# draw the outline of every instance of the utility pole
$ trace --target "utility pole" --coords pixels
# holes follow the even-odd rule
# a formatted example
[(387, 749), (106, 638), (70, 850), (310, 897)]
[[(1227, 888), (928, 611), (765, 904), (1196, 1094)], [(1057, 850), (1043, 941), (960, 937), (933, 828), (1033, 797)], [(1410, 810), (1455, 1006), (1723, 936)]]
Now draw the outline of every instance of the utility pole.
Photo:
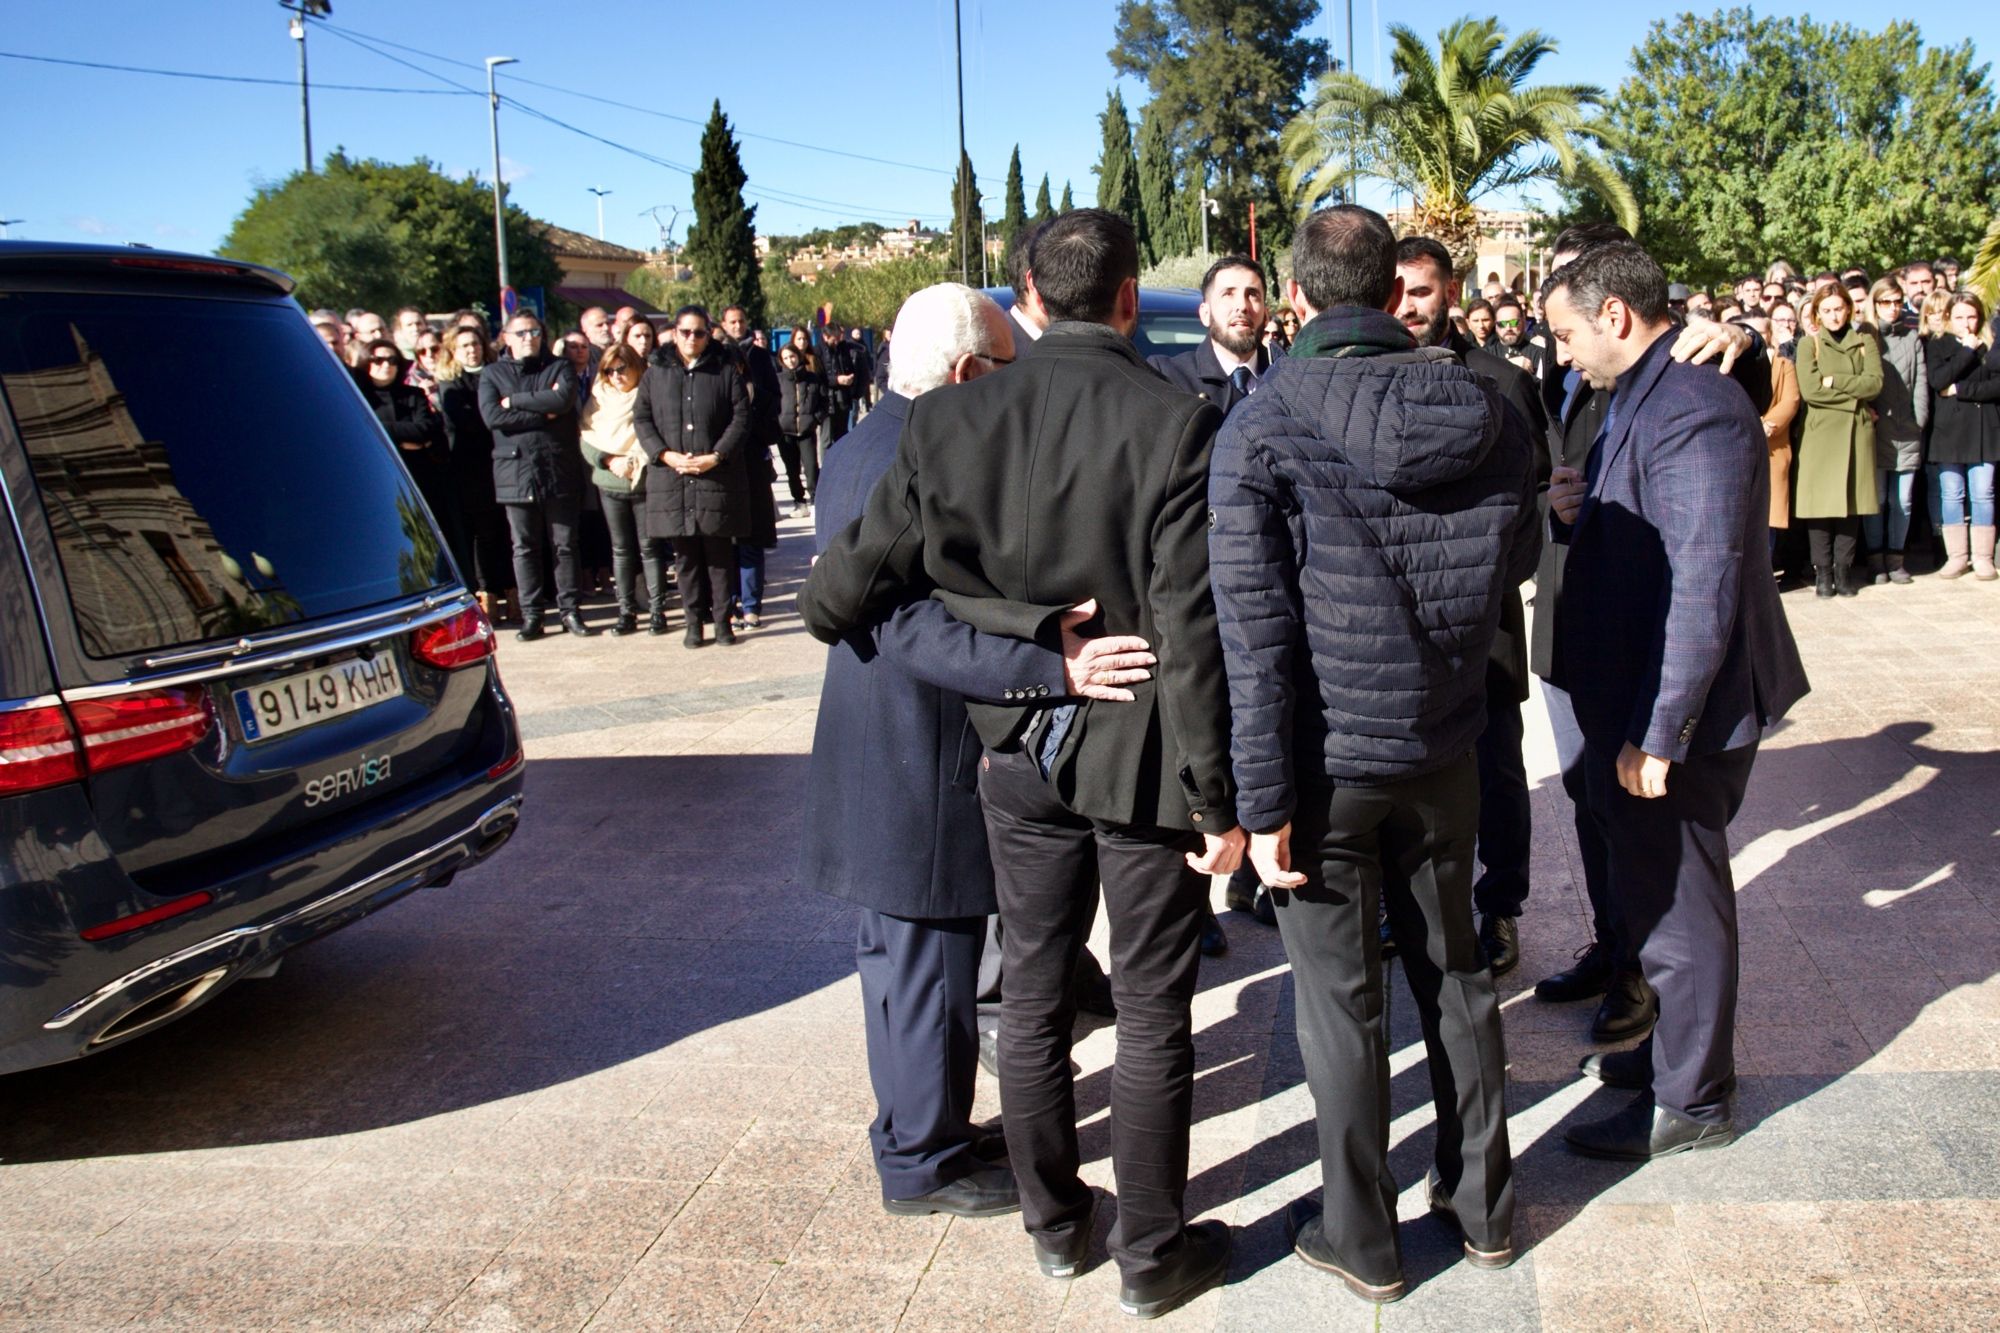
[[(505, 294), (510, 288), (509, 271), (504, 226), (503, 184), (497, 122), (498, 99), (495, 83), (495, 70), (500, 65), (518, 63), (515, 57), (491, 56), (484, 60), (488, 79), (489, 114), (492, 154), (497, 264), (501, 303), (504, 308)], [(503, 308), (501, 314), (503, 322), (510, 313)]]
[(1206, 194), (1205, 182), (1199, 195), (1198, 206), (1202, 229), (1202, 252), (1205, 256), (1210, 253), (1209, 230), (1208, 219), (1211, 214), (1220, 215), (1220, 202)]
[(303, 170), (311, 174), (315, 169), (310, 122), (308, 63), (307, 54), (307, 19), (326, 16), (331, 10), (330, 0), (279, 0), (280, 7), (290, 12), (289, 33), (297, 44), (302, 126)]
[[(1347, 0), (1346, 10), (1347, 26), (1347, 69), (1350, 74), (1354, 74), (1354, 13), (1353, 0)], [(1354, 197), (1358, 186), (1355, 144), (1350, 144), (1350, 168), (1346, 203), (1356, 202)]]
[(597, 236), (600, 241), (605, 240), (604, 208), (602, 199), (613, 191), (606, 189), (600, 189), (596, 187), (586, 187), (587, 191), (596, 196), (597, 214)]
[(969, 227), (969, 173), (965, 170), (969, 160), (966, 152), (963, 83), (963, 60), (961, 0), (954, 0), (954, 24), (957, 76), (958, 141), (960, 150), (959, 177), (959, 201), (957, 229), (960, 233), (961, 265), (961, 282), (969, 285)]

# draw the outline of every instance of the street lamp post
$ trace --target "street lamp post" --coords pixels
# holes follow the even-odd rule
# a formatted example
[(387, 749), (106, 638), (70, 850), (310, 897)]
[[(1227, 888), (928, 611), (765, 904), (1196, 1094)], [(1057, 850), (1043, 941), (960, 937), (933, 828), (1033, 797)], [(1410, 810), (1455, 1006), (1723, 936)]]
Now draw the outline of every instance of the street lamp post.
[(597, 236), (600, 241), (605, 240), (604, 206), (602, 201), (604, 197), (613, 192), (608, 189), (600, 189), (596, 187), (586, 187), (587, 191), (596, 196), (597, 212)]
[(495, 84), (495, 71), (498, 66), (517, 62), (516, 57), (492, 56), (484, 59), (488, 80), (489, 116), (493, 165), (493, 184), (495, 204), (495, 223), (498, 278), (504, 305), (504, 294), (510, 285), (508, 262), (504, 225), (503, 185), (497, 121), (498, 98)]
[(0, 240), (8, 239), (10, 226), (22, 223), (26, 219), (15, 218), (9, 219), (0, 217)]

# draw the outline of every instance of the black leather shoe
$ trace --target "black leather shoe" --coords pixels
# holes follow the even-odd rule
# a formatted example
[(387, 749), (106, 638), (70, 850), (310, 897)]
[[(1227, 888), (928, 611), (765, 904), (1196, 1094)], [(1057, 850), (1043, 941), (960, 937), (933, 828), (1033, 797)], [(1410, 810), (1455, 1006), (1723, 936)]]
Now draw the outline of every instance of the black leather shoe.
[(1380, 958), (1385, 963), (1396, 957), (1400, 950), (1389, 923), (1385, 918), (1378, 926)]
[(1206, 957), (1217, 957), (1227, 952), (1229, 945), (1227, 937), (1218, 919), (1211, 910), (1205, 909), (1205, 919), (1201, 929), (1199, 948), (1202, 955)]
[(561, 616), (561, 622), (566, 632), (574, 637), (587, 637), (594, 636), (597, 632), (589, 627), (584, 620), (580, 612), (573, 611), (565, 613)]
[(1625, 1108), (1607, 1119), (1574, 1126), (1564, 1132), (1564, 1140), (1573, 1151), (1585, 1156), (1611, 1160), (1646, 1161), (1683, 1152), (1724, 1147), (1735, 1141), (1733, 1123), (1712, 1124), (1696, 1121), (1654, 1104), (1651, 1093), (1643, 1093)]
[(908, 1199), (886, 1200), (884, 1206), (889, 1213), (906, 1216), (939, 1214), (973, 1218), (997, 1216), (1018, 1212), (1021, 1208), (1018, 1189), (1012, 1170), (988, 1165), (928, 1193)]
[(1520, 960), (1517, 920), (1511, 916), (1487, 915), (1482, 920), (1479, 935), (1480, 944), (1488, 960), (1492, 976), (1497, 979), (1517, 967)]
[(1226, 1274), (1231, 1250), (1231, 1237), (1227, 1225), (1217, 1220), (1193, 1224), (1185, 1230), (1183, 1244), (1159, 1271), (1138, 1282), (1121, 1283), (1119, 1303), (1125, 1314), (1142, 1319), (1154, 1319), (1220, 1282)]
[(972, 1124), (972, 1150), (981, 1160), (996, 1165), (1005, 1164), (1008, 1159), (1008, 1150), (1005, 1144), (1003, 1118), (996, 1116), (989, 1120)]
[(648, 635), (663, 636), (668, 632), (665, 613), (653, 612), (649, 614), (647, 625)]
[(980, 1068), (993, 1077), (998, 1078), (997, 1029), (991, 1028), (981, 1028), (978, 1035), (978, 1061)]
[(629, 613), (620, 613), (610, 628), (610, 634), (615, 637), (621, 637), (633, 634), (637, 631), (637, 622), (636, 615)]
[(1833, 572), (1830, 568), (1820, 567), (1815, 567), (1815, 595), (1819, 598), (1833, 598), (1836, 594)]
[(538, 615), (531, 614), (524, 617), (521, 628), (516, 632), (515, 637), (518, 641), (526, 642), (538, 640), (545, 636), (544, 620)]
[(684, 635), (684, 646), (691, 649), (705, 646), (701, 621), (690, 618), (685, 626)]
[(1835, 583), (1835, 590), (1838, 596), (1845, 597), (1852, 597), (1858, 595), (1858, 589), (1852, 580), (1851, 567), (1843, 564), (1836, 567), (1834, 575)]
[(1537, 982), (1534, 993), (1539, 1000), (1555, 1003), (1569, 1002), (1604, 994), (1614, 970), (1610, 948), (1598, 943), (1593, 943), (1576, 953), (1573, 966)]
[(1044, 1276), (1059, 1279), (1073, 1278), (1081, 1273), (1088, 1255), (1090, 1241), (1093, 1233), (1097, 1198), (1093, 1191), (1089, 1212), (1080, 1224), (1062, 1241), (1053, 1245), (1031, 1235), (1037, 1265)]
[(1600, 1042), (1615, 1042), (1643, 1036), (1651, 1031), (1658, 1018), (1658, 996), (1638, 971), (1620, 971), (1613, 976), (1593, 1021), (1592, 1038)]
[(1579, 1063), (1580, 1072), (1613, 1088), (1637, 1091), (1649, 1091), (1652, 1086), (1653, 1067), (1651, 1038), (1630, 1050), (1595, 1053), (1585, 1056)]
[(1426, 1180), (1428, 1206), (1431, 1212), (1449, 1223), (1459, 1235), (1467, 1261), (1476, 1267), (1492, 1270), (1503, 1269), (1515, 1262), (1516, 1254), (1509, 1237), (1493, 1248), (1484, 1249), (1476, 1247), (1466, 1236), (1452, 1201), (1443, 1190), (1437, 1169), (1433, 1166)]
[(1295, 1253), (1309, 1265), (1337, 1276), (1350, 1291), (1368, 1302), (1384, 1304), (1400, 1300), (1406, 1293), (1406, 1285), (1400, 1274), (1385, 1282), (1371, 1282), (1342, 1266), (1323, 1236), (1321, 1212), (1306, 1200), (1298, 1200), (1288, 1206), (1286, 1220), (1287, 1231)]
[(727, 646), (734, 646), (738, 641), (733, 628), (726, 617), (717, 620), (715, 624), (715, 641), (718, 645)]

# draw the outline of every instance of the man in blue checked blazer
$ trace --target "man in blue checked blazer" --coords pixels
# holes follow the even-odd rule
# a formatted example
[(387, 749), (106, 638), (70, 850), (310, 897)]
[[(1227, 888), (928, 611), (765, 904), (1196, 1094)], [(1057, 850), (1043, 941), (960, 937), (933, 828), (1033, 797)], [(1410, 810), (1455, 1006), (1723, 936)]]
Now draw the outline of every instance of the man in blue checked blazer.
[(1612, 387), (1611, 401), (1582, 473), (1557, 468), (1550, 490), (1553, 538), (1569, 546), (1555, 624), (1552, 682), (1569, 692), (1584, 739), (1587, 795), (1608, 834), (1612, 907), (1659, 999), (1660, 1017), (1650, 1040), (1635, 1050), (1585, 1058), (1584, 1073), (1641, 1093), (1624, 1112), (1567, 1130), (1567, 1143), (1586, 1155), (1637, 1160), (1730, 1143), (1738, 937), (1726, 829), (1741, 804), (1760, 738), (1809, 688), (1764, 555), (1769, 494), (1765, 443), (1756, 411), (1741, 387), (1708, 369), (1673, 362), (1664, 273), (1637, 244), (1610, 242), (1591, 247), (1552, 276), (1543, 298), (1550, 328), (1593, 387)]

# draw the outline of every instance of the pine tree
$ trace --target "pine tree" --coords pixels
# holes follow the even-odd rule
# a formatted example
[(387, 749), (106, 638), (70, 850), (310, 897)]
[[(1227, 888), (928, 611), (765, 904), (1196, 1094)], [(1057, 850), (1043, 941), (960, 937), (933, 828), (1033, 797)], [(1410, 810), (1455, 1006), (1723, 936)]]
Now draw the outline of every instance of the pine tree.
[(1038, 224), (1049, 221), (1056, 214), (1051, 201), (1050, 183), (1048, 175), (1045, 173), (1040, 183), (1037, 195), (1033, 220)]
[(1014, 148), (1006, 180), (1003, 217), (1000, 224), (1000, 232), (1003, 244), (1011, 244), (1012, 238), (1028, 222), (1023, 177), (1018, 143)]
[(1193, 252), (1193, 244), (1187, 224), (1188, 219), (1178, 187), (1172, 141), (1172, 127), (1156, 106), (1150, 103), (1142, 113), (1136, 156), (1140, 207), (1145, 220), (1145, 263), (1150, 267), (1168, 259)]
[(741, 190), (747, 179), (730, 125), (716, 100), (701, 139), (701, 164), (693, 177), (693, 198), (696, 220), (687, 233), (684, 258), (694, 272), (702, 298), (714, 315), (730, 304), (743, 306), (753, 326), (761, 326), (766, 315), (759, 263), (755, 251), (754, 206), (746, 206)]
[(970, 284), (979, 271), (984, 221), (976, 175), (968, 154), (962, 154), (959, 171), (953, 186), (951, 241), (948, 264), (957, 266), (961, 281)]
[(1121, 93), (1114, 89), (1108, 96), (1107, 110), (1099, 116), (1103, 140), (1100, 160), (1094, 169), (1098, 179), (1097, 206), (1117, 213), (1130, 220), (1135, 230), (1141, 255), (1146, 254), (1149, 247), (1146, 216), (1142, 206), (1130, 118)]
[(1070, 182), (1066, 181), (1057, 213), (1065, 213), (1074, 209), (1074, 204)]

